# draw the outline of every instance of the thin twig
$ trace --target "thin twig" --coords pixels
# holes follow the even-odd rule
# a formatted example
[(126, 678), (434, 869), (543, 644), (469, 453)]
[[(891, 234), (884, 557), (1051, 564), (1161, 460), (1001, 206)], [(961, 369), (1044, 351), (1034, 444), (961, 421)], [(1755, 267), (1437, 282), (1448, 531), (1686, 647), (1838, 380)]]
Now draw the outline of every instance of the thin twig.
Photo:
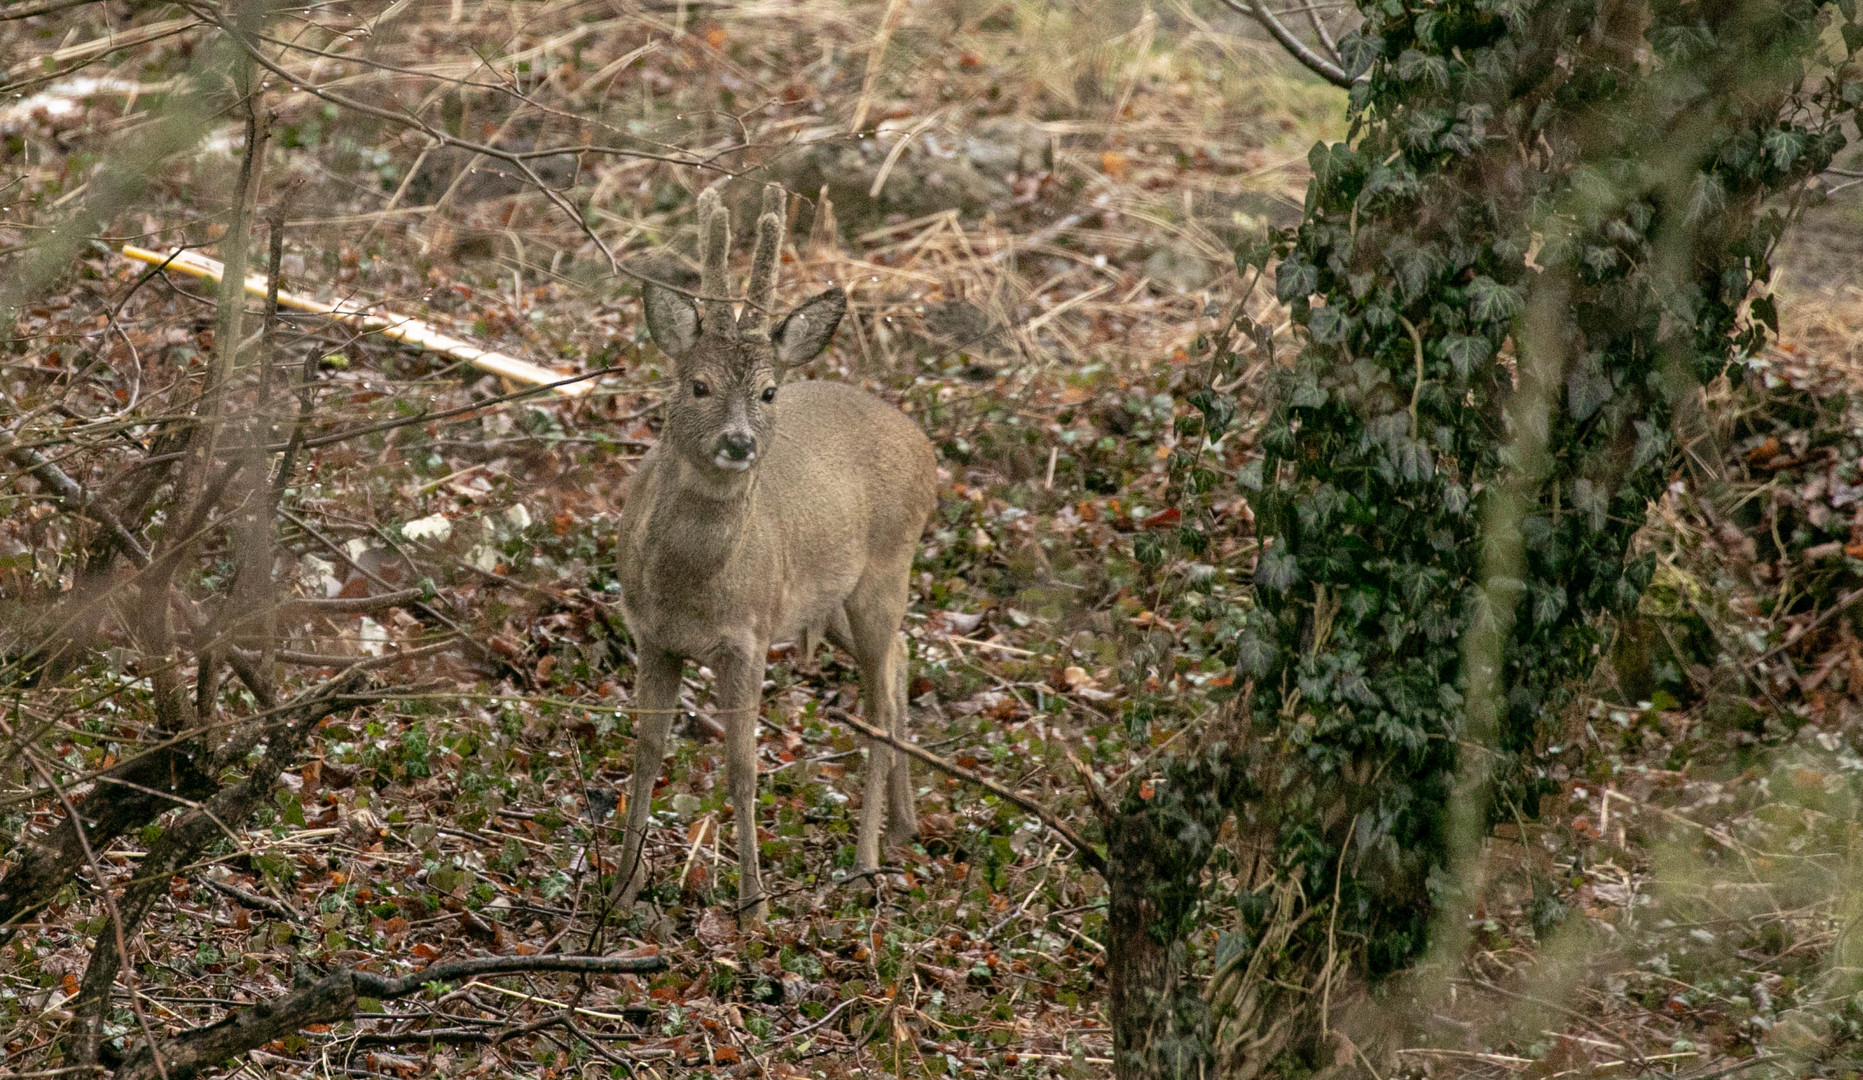
[(1052, 810), (1035, 800), (973, 771), (954, 764), (910, 742), (899, 739), (853, 716), (840, 707), (830, 707), (825, 713), (874, 740), (879, 741), (904, 752), (947, 774), (982, 788), (1033, 814), (1072, 846), (1083, 863), (1096, 872), (1104, 874), (1107, 868), (1103, 856)]
[(1258, 22), (1281, 44), (1283, 48), (1304, 66), (1334, 85), (1343, 88), (1350, 88), (1356, 80), (1341, 67), (1316, 53), (1272, 13), (1257, 0), (1222, 0), (1225, 6)]

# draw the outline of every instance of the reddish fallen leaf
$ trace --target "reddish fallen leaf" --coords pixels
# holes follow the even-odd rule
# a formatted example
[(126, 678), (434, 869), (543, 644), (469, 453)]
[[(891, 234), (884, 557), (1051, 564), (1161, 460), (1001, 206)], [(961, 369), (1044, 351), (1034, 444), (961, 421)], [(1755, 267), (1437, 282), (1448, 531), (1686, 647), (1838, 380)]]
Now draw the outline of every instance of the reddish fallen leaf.
[(1777, 456), (1781, 449), (1779, 441), (1776, 437), (1768, 437), (1764, 442), (1750, 450), (1747, 455), (1748, 464), (1759, 464)]

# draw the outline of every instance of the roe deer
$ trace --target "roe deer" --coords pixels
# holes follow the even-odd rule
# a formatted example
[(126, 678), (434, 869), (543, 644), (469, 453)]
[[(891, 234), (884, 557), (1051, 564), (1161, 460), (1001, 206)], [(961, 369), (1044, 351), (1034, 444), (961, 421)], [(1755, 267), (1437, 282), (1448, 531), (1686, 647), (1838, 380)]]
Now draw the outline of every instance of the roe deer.
[[(684, 294), (649, 283), (642, 294), (647, 328), (673, 366), (661, 440), (641, 461), (621, 511), (618, 556), (624, 618), (637, 647), (637, 743), (618, 886), (623, 905), (631, 904), (648, 878), (643, 849), (652, 793), (661, 770), (686, 660), (708, 665), (716, 675), (715, 698), (726, 729), (726, 760), (739, 861), (739, 920), (750, 925), (766, 917), (757, 835), (757, 730), (767, 651), (774, 641), (795, 641), (806, 658), (824, 639), (856, 658), (869, 722), (902, 738), (907, 698), (907, 661), (899, 631), (908, 603), (909, 574), (919, 540), (936, 503), (936, 463), (931, 443), (909, 418), (883, 401), (843, 383), (803, 382), (778, 389), (785, 372), (825, 350), (847, 307), (843, 290), (830, 288), (769, 325), (785, 217), (782, 189), (765, 188), (743, 315), (734, 318), (726, 269), (731, 225), (714, 187), (698, 203), (702, 311)], [(890, 815), (889, 839), (906, 840), (917, 833), (907, 758), (870, 740), (864, 802), (856, 851), (859, 870), (877, 869), (883, 820)]]

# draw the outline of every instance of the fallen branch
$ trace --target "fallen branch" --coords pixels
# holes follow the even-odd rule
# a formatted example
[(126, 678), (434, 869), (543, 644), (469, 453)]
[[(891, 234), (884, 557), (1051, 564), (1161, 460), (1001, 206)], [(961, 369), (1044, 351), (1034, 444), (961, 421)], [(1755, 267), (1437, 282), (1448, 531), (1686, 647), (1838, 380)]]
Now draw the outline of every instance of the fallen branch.
[(84, 863), (84, 847), (101, 850), (121, 835), (158, 818), (176, 807), (214, 794), (219, 786), (196, 762), (201, 749), (191, 742), (168, 745), (122, 762), (95, 778), (97, 782), (88, 796), (74, 803), (80, 817), (63, 820), (47, 837), (21, 844), (13, 854), (14, 865), (0, 881), (0, 936), (7, 934), (8, 927), (34, 914), (53, 899)]
[(280, 649), (275, 656), (279, 663), (295, 666), (351, 668), (358, 670), (367, 670), (390, 665), (398, 661), (421, 658), (442, 653), (458, 646), (459, 642), (456, 636), (450, 635), (443, 640), (413, 649), (402, 649), (390, 643), (389, 650), (378, 656), (363, 657), (334, 654), (320, 654)]
[[(570, 375), (474, 345), (467, 341), (444, 334), (418, 318), (379, 314), (361, 306), (342, 302), (332, 303), (281, 290), (274, 292), (267, 276), (255, 273), (245, 277), (245, 291), (269, 299), (274, 295), (279, 306), (331, 317), (406, 344), (445, 355), (521, 384), (552, 387), (563, 396), (574, 397), (586, 394), (592, 387), (588, 381), (564, 382)], [(226, 273), (222, 263), (184, 248), (165, 253), (125, 244), (121, 253), (127, 258), (220, 283)]]
[(567, 1015), (557, 1015), (514, 1028), (483, 1029), (458, 1027), (367, 1033), (345, 1040), (345, 1045), (357, 1049), (381, 1046), (393, 1046), (406, 1044), (496, 1046), (546, 1028), (567, 1026), (569, 1019)]
[(1863, 587), (1848, 593), (1821, 611), (1811, 620), (1795, 633), (1788, 633), (1787, 638), (1748, 662), (1750, 667), (1759, 667), (1795, 645), (1834, 616), (1846, 610), (1863, 598)]
[(30, 447), (16, 446), (7, 452), (8, 459), (32, 475), (71, 512), (89, 518), (105, 527), (118, 547), (139, 568), (149, 565), (151, 556), (141, 543), (116, 517), (103, 507), (92, 503), (87, 493), (55, 463)]
[[(359, 998), (390, 1000), (415, 994), (431, 983), (457, 982), (480, 976), (553, 972), (583, 974), (642, 974), (664, 970), (667, 962), (660, 955), (641, 957), (538, 955), (531, 956), (485, 957), (435, 964), (400, 979), (352, 969), (342, 969), (279, 999), (236, 1010), (215, 1024), (187, 1031), (166, 1041), (160, 1049), (168, 1080), (188, 1080), (202, 1070), (314, 1024), (330, 1023), (351, 1018), (358, 1010)], [(118, 1080), (157, 1080), (153, 1049), (145, 1044), (117, 1071)]]
[(301, 598), (284, 601), (279, 605), (281, 617), (324, 616), (369, 614), (417, 601), (432, 598), (426, 589), (410, 588), (373, 596), (317, 598)]
[(199, 881), (206, 886), (229, 897), (246, 907), (265, 911), (279, 918), (293, 922), (299, 922), (303, 919), (301, 914), (277, 900), (244, 890), (230, 883), (209, 877), (200, 877)]
[[(470, 418), (497, 405), (529, 397), (544, 389), (558, 390), (573, 383), (584, 382), (627, 370), (621, 366), (613, 366), (566, 377), (560, 381), (492, 397), (466, 405), (434, 412), (425, 412), (303, 439), (296, 445), (301, 449), (319, 448), (363, 436), (414, 425), (461, 417)], [(267, 451), (288, 449), (287, 443), (261, 447)]]
[(1106, 867), (1104, 858), (1069, 825), (1050, 809), (1033, 799), (973, 771), (954, 764), (910, 742), (898, 739), (839, 708), (828, 708), (824, 712), (871, 739), (885, 743), (947, 774), (986, 790), (1034, 815), (1075, 849), (1078, 857), (1089, 869), (1105, 875)]
[(100, 0), (47, 0), (47, 2), (20, 8), (12, 9), (0, 14), (0, 21), (12, 21), (36, 17), (41, 15), (54, 14), (75, 7), (83, 6)]
[[(266, 752), (242, 781), (223, 788), (206, 801), (189, 808), (170, 823), (152, 843), (112, 913), (105, 932), (132, 939), (156, 901), (168, 894), (171, 878), (222, 835), (231, 836), (271, 794), (279, 776), (322, 718), (344, 708), (367, 703), (370, 699), (351, 693), (361, 674), (351, 670), (293, 701), (285, 722), (272, 728)], [(84, 1046), (93, 1047), (107, 1015), (112, 989), (127, 958), (122, 951), (99, 947), (92, 952), (73, 1006)], [(166, 1054), (152, 1057), (152, 1063), (166, 1061)]]

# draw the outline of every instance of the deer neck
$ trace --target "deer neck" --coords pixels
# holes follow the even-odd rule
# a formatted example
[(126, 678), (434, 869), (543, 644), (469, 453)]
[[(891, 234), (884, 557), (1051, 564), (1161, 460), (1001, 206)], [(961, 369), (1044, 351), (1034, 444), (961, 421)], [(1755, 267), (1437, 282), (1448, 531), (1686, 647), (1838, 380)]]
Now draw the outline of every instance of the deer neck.
[(672, 564), (665, 569), (695, 578), (707, 578), (719, 571), (738, 553), (751, 530), (757, 499), (756, 468), (720, 479), (716, 471), (679, 457), (655, 503), (650, 535), (661, 538), (661, 545)]

